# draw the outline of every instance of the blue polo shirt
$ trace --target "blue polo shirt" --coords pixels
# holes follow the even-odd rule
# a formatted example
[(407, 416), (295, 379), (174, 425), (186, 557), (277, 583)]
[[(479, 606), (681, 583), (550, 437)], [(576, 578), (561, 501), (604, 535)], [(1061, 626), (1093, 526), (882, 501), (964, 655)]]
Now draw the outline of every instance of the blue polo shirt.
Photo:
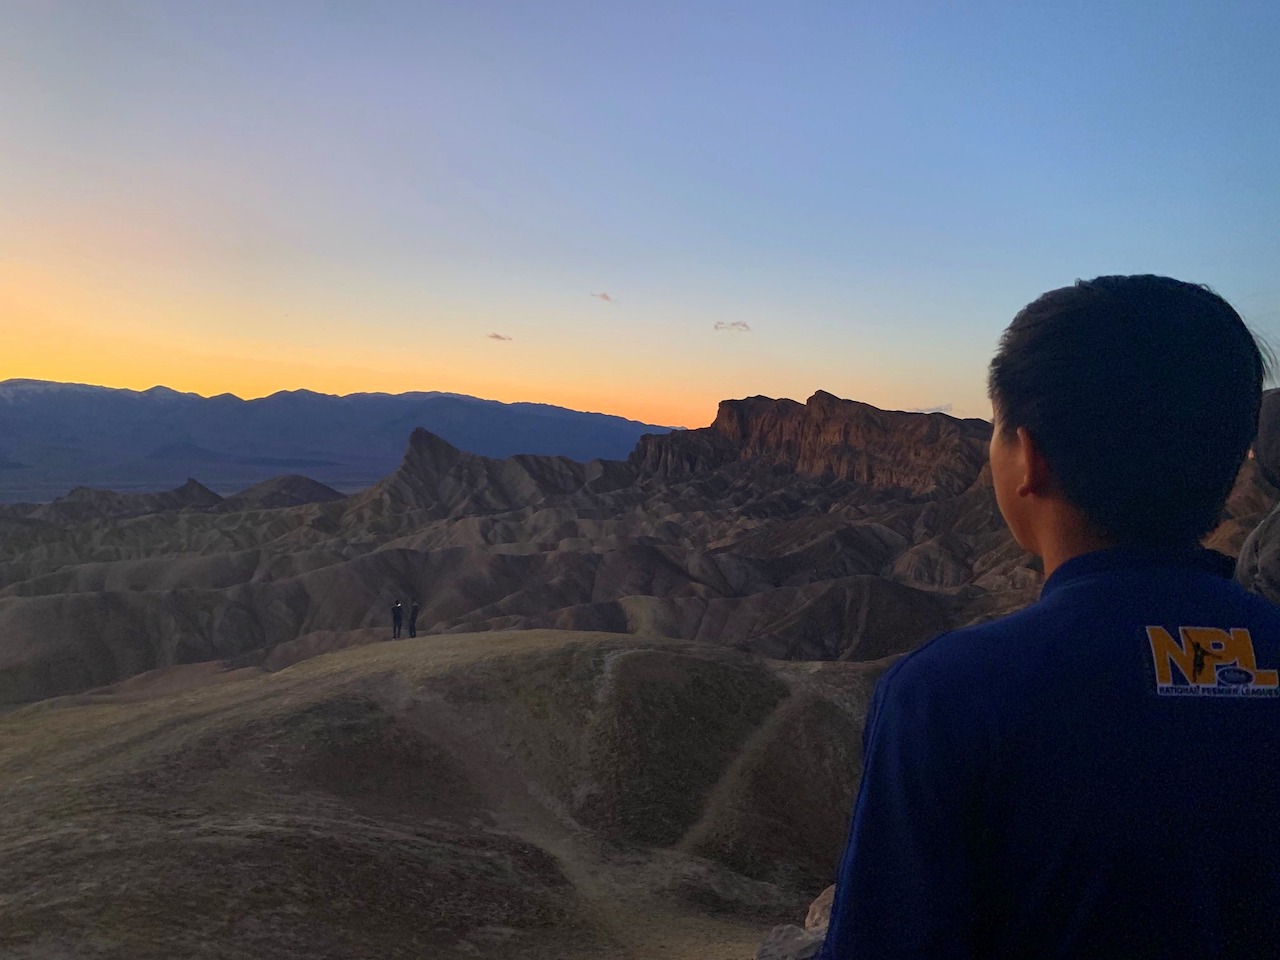
[(864, 770), (823, 955), (828, 960), (890, 960), (894, 958), (1280, 958), (1280, 610), (1231, 581), (1230, 560), (1207, 551), (1168, 553), (1115, 549), (1082, 556), (1063, 564), (1046, 582), (1038, 603), (1002, 620), (945, 634), (895, 664), (878, 683), (864, 732)]

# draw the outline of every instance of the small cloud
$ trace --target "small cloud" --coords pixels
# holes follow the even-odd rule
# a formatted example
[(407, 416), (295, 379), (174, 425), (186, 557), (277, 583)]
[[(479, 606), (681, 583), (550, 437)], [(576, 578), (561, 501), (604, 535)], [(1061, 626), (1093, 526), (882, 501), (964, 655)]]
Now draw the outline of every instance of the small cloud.
[(503, 334), (492, 332), (486, 336), (490, 339), (498, 341), (510, 341), (514, 338)]
[(924, 408), (914, 408), (906, 412), (925, 413), (938, 413), (951, 414), (953, 411), (953, 403), (949, 402)]
[(608, 303), (613, 304), (617, 302), (608, 292), (602, 292), (600, 293), (592, 293), (591, 296)]
[(732, 333), (739, 332), (751, 332), (751, 327), (747, 322), (741, 321), (726, 322), (724, 321), (719, 321), (714, 324), (713, 330), (717, 332), (728, 332)]

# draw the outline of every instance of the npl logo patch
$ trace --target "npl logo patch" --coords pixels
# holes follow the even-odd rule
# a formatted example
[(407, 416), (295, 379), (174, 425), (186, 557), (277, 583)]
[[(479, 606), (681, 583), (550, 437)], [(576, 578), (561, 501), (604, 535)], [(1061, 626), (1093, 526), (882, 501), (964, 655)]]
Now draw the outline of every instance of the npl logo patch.
[(1233, 697), (1280, 696), (1280, 673), (1275, 669), (1258, 669), (1252, 636), (1246, 628), (1229, 629), (1185, 626), (1178, 628), (1179, 640), (1163, 627), (1148, 626), (1146, 630), (1155, 668), (1157, 694), (1169, 696), (1229, 696)]

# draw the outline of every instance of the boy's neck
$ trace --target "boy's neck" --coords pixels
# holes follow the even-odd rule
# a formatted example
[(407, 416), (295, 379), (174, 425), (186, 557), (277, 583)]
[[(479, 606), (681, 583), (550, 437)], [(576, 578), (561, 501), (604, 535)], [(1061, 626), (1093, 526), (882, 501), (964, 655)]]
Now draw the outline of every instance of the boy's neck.
[(1068, 504), (1061, 504), (1059, 508), (1050, 511), (1039, 526), (1032, 551), (1042, 558), (1045, 578), (1049, 577), (1059, 567), (1075, 557), (1113, 547), (1117, 544), (1111, 539), (1100, 535), (1093, 531), (1079, 510)]

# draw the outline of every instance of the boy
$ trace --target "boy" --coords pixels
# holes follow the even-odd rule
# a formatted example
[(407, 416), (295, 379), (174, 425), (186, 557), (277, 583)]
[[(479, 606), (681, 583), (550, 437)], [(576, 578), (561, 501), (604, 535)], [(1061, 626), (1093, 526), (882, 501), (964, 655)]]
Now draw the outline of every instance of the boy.
[(1208, 289), (1161, 277), (1101, 277), (1045, 294), (1014, 317), (990, 366), (989, 389), (995, 416), (990, 456), (996, 501), (1018, 544), (1043, 558), (1046, 579), (1040, 601), (1009, 618), (943, 635), (894, 665), (877, 685), (864, 736), (864, 772), (824, 950), (827, 960), (908, 958), (1247, 957), (1280, 955), (1280, 610), (1235, 585), (1229, 559), (1199, 549), (1198, 542), (1215, 524), (1256, 429), (1265, 366), (1258, 348), (1237, 312)]

